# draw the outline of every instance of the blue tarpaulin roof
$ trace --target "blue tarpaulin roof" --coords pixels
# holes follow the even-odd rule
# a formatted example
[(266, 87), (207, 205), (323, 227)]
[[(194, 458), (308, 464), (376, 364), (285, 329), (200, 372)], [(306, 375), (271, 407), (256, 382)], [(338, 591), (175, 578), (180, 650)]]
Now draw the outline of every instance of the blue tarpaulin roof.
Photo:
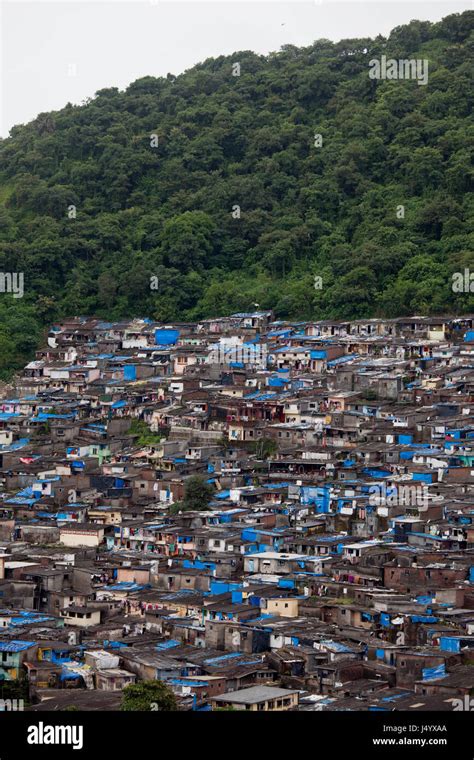
[(0, 652), (9, 652), (14, 653), (23, 651), (35, 645), (35, 642), (20, 640), (15, 640), (13, 641), (0, 641)]
[(345, 355), (337, 358), (328, 362), (328, 367), (330, 367), (345, 363), (352, 360), (356, 358), (358, 358), (359, 354), (348, 354), (350, 355)]
[(167, 650), (175, 647), (180, 645), (182, 643), (179, 641), (174, 639), (170, 639), (164, 642), (160, 642), (156, 645), (156, 649), (161, 650)]
[(30, 619), (26, 617), (18, 617), (12, 618), (11, 622), (11, 626), (21, 626), (31, 624), (36, 624), (42, 622), (44, 622), (55, 619), (48, 616), (39, 616)]
[(151, 584), (141, 584), (133, 582), (122, 581), (112, 586), (106, 586), (107, 590), (120, 591), (136, 591), (145, 589), (150, 587)]
[(444, 678), (446, 674), (445, 665), (443, 662), (442, 664), (435, 667), (429, 668), (424, 668), (422, 671), (422, 678), (424, 681), (437, 679)]

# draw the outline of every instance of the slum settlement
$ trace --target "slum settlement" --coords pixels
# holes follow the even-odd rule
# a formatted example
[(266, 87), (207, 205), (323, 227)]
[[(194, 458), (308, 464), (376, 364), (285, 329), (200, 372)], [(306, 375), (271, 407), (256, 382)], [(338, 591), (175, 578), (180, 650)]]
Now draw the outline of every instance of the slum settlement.
[(466, 710), (474, 680), (474, 316), (293, 323), (275, 321), (273, 313), (260, 311), (193, 323), (158, 324), (146, 319), (117, 323), (79, 317), (52, 325), (45, 344), (0, 401), (0, 690), (13, 680), (25, 686), (28, 710), (54, 709), (119, 710), (126, 686), (157, 679), (168, 684), (181, 710)]

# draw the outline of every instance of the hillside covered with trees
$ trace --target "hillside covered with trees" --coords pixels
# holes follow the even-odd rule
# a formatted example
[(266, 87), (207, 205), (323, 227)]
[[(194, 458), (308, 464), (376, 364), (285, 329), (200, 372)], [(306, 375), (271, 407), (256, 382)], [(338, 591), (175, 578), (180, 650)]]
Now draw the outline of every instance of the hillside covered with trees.
[[(472, 179), (474, 11), (449, 16), (439, 23), (416, 21), (393, 30), (388, 39), (318, 40), (304, 49), (288, 45), (266, 57), (247, 51), (204, 61), (180, 76), (148, 77), (133, 82), (126, 90), (104, 89), (80, 106), (68, 104), (58, 112), (40, 114), (33, 122), (12, 128), (10, 137), (0, 141), (0, 271), (24, 273), (25, 297), (0, 294), (0, 375), (21, 365), (31, 353), (45, 325), (63, 315), (92, 314), (114, 319), (141, 315), (165, 321), (223, 315), (261, 305), (282, 318), (314, 319), (474, 311), (474, 293), (453, 293), (451, 274), (474, 268)], [(377, 80), (369, 78), (369, 60), (383, 56), (396, 59), (419, 58), (429, 61), (429, 81), (425, 86), (413, 80)]]

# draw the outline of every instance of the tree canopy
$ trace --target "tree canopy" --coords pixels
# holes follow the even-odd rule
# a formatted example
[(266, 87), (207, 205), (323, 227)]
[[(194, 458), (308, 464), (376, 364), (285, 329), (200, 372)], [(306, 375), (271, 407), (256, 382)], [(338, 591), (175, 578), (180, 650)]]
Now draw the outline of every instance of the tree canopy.
[[(0, 270), (25, 273), (25, 297), (17, 299), (6, 293), (0, 298), (0, 375), (20, 365), (36, 345), (44, 325), (69, 314), (92, 314), (112, 319), (141, 316), (162, 320), (204, 318), (252, 308), (255, 301), (282, 318), (319, 319), (474, 311), (474, 294), (452, 292), (451, 275), (474, 265), (472, 180), (474, 11), (450, 15), (438, 23), (414, 21), (376, 39), (318, 40), (304, 49), (289, 45), (264, 57), (247, 50), (205, 61), (176, 77), (138, 79), (122, 91), (111, 86), (80, 105), (67, 104), (62, 110), (41, 114), (29, 124), (14, 126), (8, 138), (0, 141)], [(414, 80), (371, 80), (368, 61), (382, 57), (428, 60), (430, 77), (425, 87)], [(321, 277), (322, 287), (314, 288), (315, 277)]]
[(160, 680), (150, 680), (128, 685), (123, 690), (120, 710), (125, 711), (177, 711), (177, 706), (176, 698), (170, 687)]

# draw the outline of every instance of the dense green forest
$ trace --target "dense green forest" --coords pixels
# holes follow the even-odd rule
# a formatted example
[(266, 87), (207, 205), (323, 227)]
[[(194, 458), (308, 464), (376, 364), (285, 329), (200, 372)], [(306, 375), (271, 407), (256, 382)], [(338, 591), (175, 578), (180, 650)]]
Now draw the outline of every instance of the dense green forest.
[[(0, 374), (20, 366), (39, 340), (44, 325), (64, 315), (92, 314), (112, 319), (142, 315), (165, 321), (226, 314), (255, 307), (273, 307), (278, 317), (305, 319), (474, 311), (474, 294), (452, 292), (452, 273), (474, 268), (472, 179), (474, 11), (448, 16), (438, 24), (418, 20), (393, 30), (388, 38), (342, 40), (338, 44), (322, 39), (303, 49), (288, 45), (266, 57), (247, 51), (204, 61), (182, 75), (139, 79), (123, 91), (105, 88), (80, 106), (68, 104), (58, 112), (42, 113), (31, 123), (14, 127), (8, 138), (0, 141), (0, 271), (24, 273), (25, 297), (0, 294)], [(429, 81), (370, 79), (369, 60), (383, 56), (396, 59), (419, 58), (429, 61)]]

